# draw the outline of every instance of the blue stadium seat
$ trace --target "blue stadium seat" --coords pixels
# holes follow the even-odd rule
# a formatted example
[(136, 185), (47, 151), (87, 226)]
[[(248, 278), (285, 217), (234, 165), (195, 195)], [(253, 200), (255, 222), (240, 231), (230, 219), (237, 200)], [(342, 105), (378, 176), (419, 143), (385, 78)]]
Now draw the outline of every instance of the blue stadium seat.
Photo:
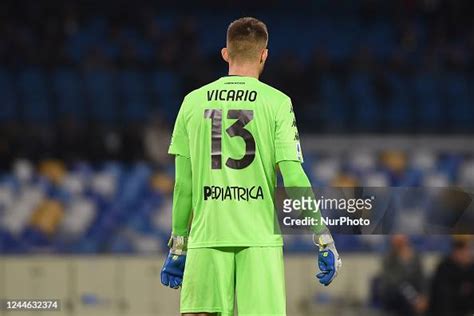
[(13, 79), (10, 73), (5, 70), (1, 69), (0, 72), (0, 102), (1, 106), (0, 115), (0, 122), (14, 120), (18, 118), (17, 109), (17, 97), (16, 92), (14, 88)]
[(390, 95), (387, 106), (387, 111), (385, 111), (385, 120), (389, 127), (397, 130), (405, 130), (411, 127), (413, 123), (413, 108), (412, 95), (410, 87), (407, 83), (405, 78), (403, 78), (396, 74), (392, 73), (386, 77), (390, 87)]
[(152, 43), (145, 40), (140, 39), (137, 43), (135, 48), (136, 48), (138, 58), (142, 61), (146, 62), (150, 62), (153, 58), (154, 56), (154, 52), (153, 45)]
[(434, 129), (439, 130), (441, 121), (443, 116), (442, 101), (438, 79), (435, 74), (429, 73), (422, 73), (415, 76), (413, 80), (413, 84), (415, 95), (415, 103), (417, 111), (417, 120), (419, 123), (421, 128), (429, 131)]
[(21, 237), (23, 241), (27, 243), (28, 246), (33, 247), (44, 247), (49, 245), (50, 244), (50, 240), (46, 234), (32, 227), (27, 227), (22, 233)]
[(57, 108), (59, 117), (72, 117), (77, 120), (83, 120), (86, 116), (83, 99), (82, 82), (78, 73), (70, 69), (62, 68), (56, 70), (53, 74), (53, 90), (57, 100)]
[(99, 252), (100, 248), (100, 244), (99, 241), (94, 238), (85, 238), (80, 240), (76, 243), (71, 246), (71, 252), (81, 254), (81, 253), (88, 254), (93, 254)]
[(441, 155), (438, 160), (437, 163), (437, 170), (443, 173), (452, 181), (456, 179), (458, 172), (464, 160), (464, 159), (461, 155), (457, 154), (447, 154), (445, 155)]
[(122, 71), (119, 75), (119, 89), (124, 105), (124, 119), (131, 121), (142, 121), (146, 119), (149, 113), (149, 102), (144, 74), (137, 71)]
[(420, 186), (422, 182), (423, 174), (421, 171), (413, 168), (409, 168), (397, 182), (391, 185), (399, 186), (414, 187)]
[(232, 17), (228, 16), (219, 14), (218, 16), (212, 15), (205, 15), (205, 16), (198, 26), (199, 28), (198, 34), (199, 32), (200, 49), (201, 49), (200, 53), (205, 54), (216, 54), (225, 44), (225, 34), (222, 33), (222, 30), (225, 30), (228, 25), (229, 21), (232, 21)]
[(443, 86), (444, 98), (450, 122), (453, 129), (457, 131), (464, 131), (472, 127), (474, 116), (474, 105), (472, 102), (468, 84), (470, 78), (460, 73), (451, 73), (445, 76), (444, 75)]
[(27, 250), (27, 246), (18, 238), (9, 232), (3, 231), (0, 228), (0, 253), (5, 254), (16, 254), (23, 253)]
[(106, 33), (107, 27), (105, 18), (99, 17), (95, 17), (86, 22), (85, 24), (68, 38), (65, 44), (67, 54), (70, 59), (77, 63), (81, 63), (88, 53), (93, 49), (100, 49), (106, 56), (110, 56), (114, 51), (116, 57), (118, 50), (113, 51), (106, 45), (111, 45), (106, 40), (107, 35)]
[(373, 25), (369, 28), (365, 30), (364, 34), (364, 38), (361, 39), (370, 49), (375, 55), (379, 59), (384, 59), (390, 56), (390, 55), (394, 50), (396, 41), (393, 32), (392, 25), (385, 22), (378, 22)]
[(29, 68), (18, 73), (18, 83), (23, 109), (23, 118), (29, 122), (48, 123), (53, 117), (50, 100), (49, 98), (47, 84), (47, 78), (45, 74), (42, 70), (35, 68)]
[(321, 85), (320, 89), (321, 93), (321, 98), (323, 105), (324, 119), (326, 123), (331, 130), (342, 130), (347, 122), (348, 114), (346, 110), (347, 101), (345, 98), (345, 91), (344, 87), (340, 81), (335, 78), (328, 76), (324, 76), (321, 81)]
[(86, 94), (87, 93), (91, 116), (93, 120), (105, 123), (114, 123), (118, 121), (119, 114), (118, 97), (117, 99), (118, 92), (116, 88), (115, 76), (109, 71), (96, 70), (87, 72), (84, 74)]
[(180, 91), (179, 86), (179, 82), (177, 74), (173, 72), (169, 71), (157, 71), (152, 74), (152, 87), (155, 93), (159, 95), (170, 94), (175, 94)]
[(151, 174), (151, 170), (148, 165), (142, 164), (137, 164), (130, 169), (122, 179), (120, 188), (121, 192), (119, 195), (119, 201), (121, 205), (132, 205), (140, 200), (143, 196), (148, 186), (148, 181)]
[(360, 73), (355, 73), (349, 78), (348, 87), (348, 91), (351, 98), (355, 113), (354, 114), (356, 128), (366, 131), (371, 131), (378, 125), (380, 116), (379, 113), (378, 105), (375, 99), (375, 94), (373, 89), (372, 79), (368, 73), (358, 72)]
[(77, 63), (81, 62), (81, 61), (84, 56), (87, 49), (87, 44), (88, 40), (87, 35), (82, 32), (77, 32), (77, 33), (73, 35), (68, 38), (65, 45), (67, 54), (70, 59)]
[[(148, 182), (153, 171), (149, 164), (139, 162), (132, 165), (127, 165), (110, 162), (106, 162), (92, 169), (89, 164), (80, 164), (71, 168), (72, 171), (85, 177), (92, 177), (96, 174), (109, 173), (120, 179), (120, 192), (111, 199), (105, 199), (98, 196), (94, 198), (93, 187), (75, 194), (70, 198), (87, 198), (90, 202), (95, 204), (96, 216), (79, 234), (64, 240), (64, 235), (46, 236), (29, 226), (27, 221), (21, 229), (20, 238), (13, 236), (0, 226), (0, 253), (9, 253), (32, 252), (39, 247), (47, 247), (55, 252), (90, 253), (105, 251), (120, 253), (136, 252), (142, 249), (137, 243), (151, 239), (160, 240), (164, 245), (169, 235), (169, 225), (170, 215), (168, 205), (163, 198), (163, 193), (151, 190)], [(463, 155), (449, 155), (437, 152), (439, 159), (435, 168), (427, 169), (416, 169), (410, 162), (405, 171), (400, 174), (390, 174), (392, 183), (378, 184), (410, 187), (420, 185), (427, 176), (456, 174), (464, 159)], [(383, 245), (386, 239), (374, 240), (365, 236), (337, 235), (336, 241), (341, 251), (384, 251)], [(308, 162), (313, 166), (312, 173), (317, 176), (320, 172), (319, 167), (327, 171), (332, 163), (338, 169), (332, 173), (332, 177), (336, 176), (344, 165), (350, 165), (356, 153), (350, 150), (347, 157), (338, 161), (335, 155)], [(411, 208), (429, 208), (427, 196), (414, 191), (412, 196), (406, 195), (396, 202), (409, 214)], [(315, 251), (309, 235), (286, 237), (286, 247), (289, 252)], [(13, 176), (7, 176), (0, 179), (1, 186), (11, 186), (20, 192), (24, 186), (40, 186), (36, 182), (28, 184), (16, 181)], [(421, 236), (415, 242), (419, 249), (430, 250), (437, 249), (432, 237), (427, 239)], [(361, 166), (360, 178), (380, 174), (385, 177), (384, 172), (375, 170), (375, 165), (371, 168)], [(55, 195), (54, 190), (64, 190), (61, 186), (50, 192)], [(376, 154), (372, 152), (373, 158), (372, 166), (376, 159)], [(132, 233), (123, 236), (124, 231)], [(449, 181), (456, 181), (452, 177)], [(312, 155), (308, 154), (309, 161)]]
[(113, 238), (112, 242), (111, 243), (109, 251), (113, 252), (114, 253), (129, 253), (133, 252), (133, 246), (131, 242), (128, 237), (128, 236), (120, 234)]
[(176, 16), (168, 14), (158, 14), (154, 19), (154, 20), (163, 31), (168, 32), (172, 31), (174, 27), (175, 27), (177, 23)]
[(319, 45), (326, 47), (329, 57), (332, 61), (337, 62), (341, 62), (348, 59), (353, 54), (353, 50), (356, 45), (359, 29), (357, 25), (345, 23), (341, 25), (336, 25), (336, 29), (329, 28), (329, 30), (326, 30), (324, 34), (321, 34), (321, 38), (323, 41), (323, 43), (319, 43)]
[(164, 110), (164, 114), (169, 120), (173, 120), (176, 116), (178, 110), (182, 99), (180, 96), (181, 88), (180, 83), (176, 74), (176, 73), (168, 71), (159, 71), (153, 73), (151, 78), (152, 90), (154, 97), (158, 102), (159, 108)]

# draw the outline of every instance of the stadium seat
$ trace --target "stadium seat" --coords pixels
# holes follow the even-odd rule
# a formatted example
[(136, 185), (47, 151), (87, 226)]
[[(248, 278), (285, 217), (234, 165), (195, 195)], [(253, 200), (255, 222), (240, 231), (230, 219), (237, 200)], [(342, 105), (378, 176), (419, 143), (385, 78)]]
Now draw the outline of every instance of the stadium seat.
[(148, 92), (145, 77), (143, 73), (136, 71), (126, 71), (128, 70), (120, 72), (119, 77), (119, 89), (124, 105), (123, 119), (131, 122), (138, 121), (144, 121), (147, 117), (149, 113), (149, 107)]
[(168, 120), (172, 120), (175, 118), (181, 103), (182, 99), (179, 95), (181, 90), (179, 81), (177, 76), (175, 73), (166, 71), (158, 71), (153, 73), (151, 78), (152, 90), (153, 95), (155, 100), (157, 100), (159, 107), (164, 110), (164, 114)]
[(10, 121), (18, 119), (17, 106), (17, 97), (16, 92), (14, 88), (12, 75), (4, 69), (0, 69), (0, 101), (1, 105), (0, 116), (0, 122)]
[(444, 77), (443, 82), (443, 88), (445, 104), (445, 108), (448, 109), (448, 115), (452, 130), (459, 132), (465, 132), (472, 126), (474, 118), (474, 110), (468, 84), (470, 78), (459, 73), (452, 73)]
[(132, 243), (126, 235), (122, 234), (115, 236), (111, 242), (110, 249), (107, 249), (111, 252), (120, 254), (121, 253), (132, 253), (134, 249), (133, 250), (133, 245)]
[(395, 39), (392, 25), (384, 21), (375, 23), (366, 29), (364, 33), (365, 34), (364, 38), (361, 38), (361, 41), (370, 48), (370, 49), (379, 60), (383, 60), (388, 58), (395, 48)]
[(390, 181), (388, 177), (385, 173), (381, 172), (373, 172), (366, 174), (363, 178), (362, 184), (363, 186), (372, 187), (385, 187), (389, 186), (390, 182), (388, 181)]
[(108, 123), (117, 123), (119, 117), (120, 109), (118, 105), (118, 93), (114, 74), (108, 71), (96, 70), (94, 71), (89, 71), (84, 74), (85, 88), (87, 95), (92, 119), (99, 122)]
[(440, 94), (440, 89), (438, 79), (436, 75), (428, 72), (426, 73), (421, 73), (415, 76), (413, 80), (413, 84), (415, 91), (415, 104), (417, 111), (417, 117), (422, 131), (432, 131), (439, 130), (443, 115), (442, 98)]
[(385, 121), (391, 129), (405, 131), (409, 130), (413, 125), (414, 119), (413, 121), (414, 115), (411, 89), (409, 85), (407, 84), (406, 79), (395, 73), (386, 74), (386, 79), (388, 83), (390, 91), (390, 95), (388, 100), (388, 104), (386, 104), (387, 109), (385, 112)]
[(56, 97), (57, 103), (58, 116), (61, 118), (68, 117), (77, 120), (84, 120), (86, 116), (85, 105), (83, 101), (82, 81), (78, 73), (70, 69), (62, 68), (64, 69), (58, 69), (52, 74), (53, 78), (53, 91)]
[(344, 126), (346, 126), (348, 117), (348, 112), (345, 107), (347, 103), (344, 85), (337, 79), (333, 77), (324, 76), (321, 81), (321, 100), (323, 104), (323, 110), (324, 120), (329, 130), (335, 130), (333, 131), (343, 130)]
[(412, 154), (411, 160), (412, 164), (412, 166), (415, 168), (423, 171), (427, 171), (435, 169), (437, 161), (437, 157), (436, 157), (435, 153), (428, 151), (417, 151)]
[(376, 103), (373, 87), (372, 78), (368, 73), (358, 72), (360, 73), (355, 73), (350, 76), (348, 84), (348, 92), (354, 108), (354, 122), (356, 129), (366, 131), (373, 131), (379, 124), (379, 109), (380, 105)]
[(315, 23), (316, 31), (319, 36), (321, 43), (316, 42), (318, 46), (322, 46), (326, 48), (330, 60), (337, 63), (346, 61), (351, 57), (361, 35), (362, 29), (359, 24), (353, 19), (348, 19), (344, 21), (331, 22), (326, 19), (324, 19)]
[(18, 75), (18, 83), (21, 101), (23, 108), (23, 119), (28, 122), (41, 123), (46, 123), (53, 119), (53, 113), (51, 105), (51, 100), (49, 97), (49, 91), (47, 85), (47, 76), (43, 71), (37, 68), (28, 68), (21, 71)]
[[(62, 181), (54, 186), (46, 179), (34, 174), (27, 177), (12, 175), (0, 178), (0, 250), (4, 253), (34, 251), (39, 246), (52, 251), (78, 253), (94, 253), (102, 251), (121, 253), (158, 251), (166, 244), (171, 220), (171, 201), (168, 195), (162, 193), (159, 186), (151, 190), (150, 184), (153, 168), (147, 163), (139, 162), (129, 165), (108, 161), (96, 166), (83, 162), (75, 164), (69, 168)], [(474, 162), (459, 155), (447, 155), (441, 152), (428, 152), (410, 155), (406, 165), (397, 176), (393, 172), (379, 168), (377, 161), (377, 153), (351, 150), (344, 155), (320, 154), (316, 157), (308, 154), (308, 161), (312, 167), (307, 173), (315, 179), (313, 183), (316, 187), (329, 185), (342, 174), (349, 174), (356, 177), (361, 185), (371, 187), (403, 186), (410, 187), (421, 185), (432, 187), (446, 186), (456, 181), (462, 185), (471, 186), (474, 172)], [(31, 217), (39, 203), (49, 197), (55, 197), (64, 205), (64, 215), (56, 235), (51, 239), (30, 225)], [(406, 216), (394, 218), (390, 223), (393, 228), (403, 224), (416, 230), (420, 217), (410, 217), (409, 214), (419, 214), (418, 209), (427, 207), (428, 196), (420, 191), (413, 190), (412, 195), (404, 193), (404, 198), (398, 201), (407, 211)], [(342, 251), (382, 251), (380, 243), (373, 243), (369, 237), (346, 236), (336, 242)], [(289, 238), (286, 247), (289, 252), (303, 252), (315, 248), (310, 239), (300, 236)], [(432, 244), (425, 244), (425, 239), (420, 239), (420, 247), (434, 249)], [(62, 194), (66, 194), (67, 198), (62, 198)], [(365, 161), (371, 161), (370, 165)]]

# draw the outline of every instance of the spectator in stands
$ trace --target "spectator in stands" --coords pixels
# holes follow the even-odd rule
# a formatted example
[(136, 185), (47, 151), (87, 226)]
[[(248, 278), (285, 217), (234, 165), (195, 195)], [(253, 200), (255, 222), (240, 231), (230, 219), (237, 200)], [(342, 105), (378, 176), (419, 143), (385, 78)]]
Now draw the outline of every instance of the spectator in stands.
[(382, 307), (385, 311), (390, 312), (395, 315), (401, 315), (406, 316), (423, 314), (427, 307), (427, 300), (424, 294), (425, 280), (420, 258), (414, 250), (407, 236), (403, 235), (396, 235), (391, 238), (391, 245), (389, 253), (383, 258), (382, 271), (380, 278), (382, 294), (381, 297), (382, 303)]
[(144, 148), (147, 159), (155, 163), (159, 166), (165, 166), (170, 163), (170, 155), (168, 155), (167, 150), (162, 150), (168, 147), (169, 141), (171, 137), (169, 124), (159, 116), (154, 116), (146, 127), (144, 131)]
[(441, 261), (434, 276), (431, 286), (429, 316), (446, 316), (457, 315), (461, 316), (474, 314), (474, 262), (472, 252), (471, 244), (468, 237), (456, 237), (453, 241), (451, 253)]

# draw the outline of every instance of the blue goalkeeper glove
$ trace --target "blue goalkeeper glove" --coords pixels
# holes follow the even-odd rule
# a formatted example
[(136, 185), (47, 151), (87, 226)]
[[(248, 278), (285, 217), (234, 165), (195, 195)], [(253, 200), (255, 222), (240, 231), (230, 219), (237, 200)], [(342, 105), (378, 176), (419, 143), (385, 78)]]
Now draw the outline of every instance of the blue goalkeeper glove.
[(325, 286), (327, 286), (334, 280), (337, 275), (339, 270), (342, 266), (342, 262), (336, 249), (334, 241), (332, 237), (329, 233), (327, 233), (318, 236), (316, 244), (319, 246), (318, 265), (321, 272), (316, 275), (319, 280), (319, 282)]
[(177, 236), (172, 236), (168, 244), (170, 247), (170, 251), (161, 271), (161, 283), (174, 289), (179, 288), (182, 284), (183, 277), (186, 259), (187, 237)]

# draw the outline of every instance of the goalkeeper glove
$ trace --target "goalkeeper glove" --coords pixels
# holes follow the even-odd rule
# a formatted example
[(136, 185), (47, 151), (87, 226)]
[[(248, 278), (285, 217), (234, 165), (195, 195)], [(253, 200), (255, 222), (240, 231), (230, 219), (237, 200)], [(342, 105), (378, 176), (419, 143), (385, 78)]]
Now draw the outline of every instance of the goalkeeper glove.
[(187, 242), (187, 237), (179, 236), (172, 236), (169, 241), (168, 246), (170, 247), (170, 251), (161, 271), (161, 283), (166, 286), (168, 286), (175, 289), (179, 288), (182, 284), (186, 258)]
[(338, 271), (342, 266), (342, 262), (336, 249), (334, 241), (330, 233), (328, 232), (314, 237), (315, 244), (319, 246), (318, 264), (321, 271), (316, 276), (319, 280), (319, 282), (325, 286), (328, 286), (334, 279), (337, 275)]

